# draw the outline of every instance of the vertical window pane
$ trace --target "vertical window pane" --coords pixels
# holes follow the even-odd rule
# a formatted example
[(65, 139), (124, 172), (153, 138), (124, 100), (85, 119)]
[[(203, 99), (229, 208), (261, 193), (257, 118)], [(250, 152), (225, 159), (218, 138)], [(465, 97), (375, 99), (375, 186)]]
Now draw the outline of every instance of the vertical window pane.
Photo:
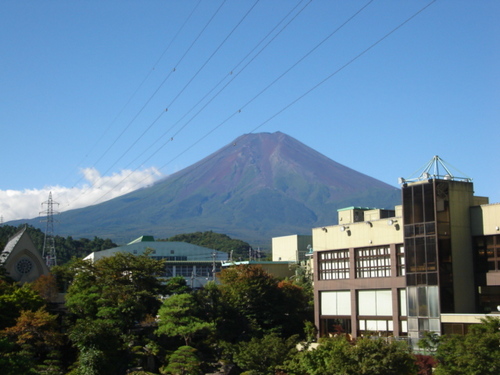
[(400, 315), (402, 316), (406, 316), (407, 314), (407, 304), (406, 289), (399, 289), (399, 295), (400, 311)]
[(409, 287), (407, 288), (408, 308), (408, 316), (417, 316), (418, 311), (417, 308), (418, 304), (417, 297), (417, 288), (415, 287)]
[(423, 210), (423, 202), (422, 185), (417, 185), (415, 186), (414, 187), (414, 201), (413, 199), (414, 205), (414, 223), (420, 223), (424, 221)]
[(375, 291), (358, 291), (358, 305), (359, 315), (372, 316), (376, 315), (376, 300)]
[(417, 288), (418, 308), (418, 316), (429, 316), (428, 310), (427, 289), (426, 287), (419, 287)]
[(429, 316), (432, 317), (439, 317), (439, 302), (438, 287), (436, 286), (430, 286), (428, 287), (427, 287), (429, 311)]
[(392, 316), (392, 291), (390, 290), (380, 290), (376, 292), (377, 315), (390, 316)]

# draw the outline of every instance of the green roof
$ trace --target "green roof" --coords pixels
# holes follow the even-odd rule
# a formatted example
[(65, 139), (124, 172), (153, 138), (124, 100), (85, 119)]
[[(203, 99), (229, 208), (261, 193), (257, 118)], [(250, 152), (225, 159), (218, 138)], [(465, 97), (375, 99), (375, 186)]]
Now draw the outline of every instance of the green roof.
[(134, 240), (129, 243), (128, 244), (128, 245), (136, 243), (145, 242), (155, 242), (154, 237), (155, 236), (142, 236)]

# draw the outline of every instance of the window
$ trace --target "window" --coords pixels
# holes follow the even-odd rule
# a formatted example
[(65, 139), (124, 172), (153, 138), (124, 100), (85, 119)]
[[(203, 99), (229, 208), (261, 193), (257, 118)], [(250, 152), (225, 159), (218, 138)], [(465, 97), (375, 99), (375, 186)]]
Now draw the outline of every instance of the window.
[(500, 235), (490, 236), (486, 237), (486, 252), (488, 263), (488, 271), (500, 271)]
[(358, 311), (360, 316), (392, 316), (392, 294), (391, 290), (359, 290), (358, 293)]
[(377, 247), (375, 248), (365, 248), (356, 250), (356, 278), (362, 278), (387, 277), (391, 276), (390, 247)]
[(212, 276), (212, 274), (213, 266), (210, 266), (206, 265), (204, 266), (196, 266), (196, 276), (201, 277), (208, 277)]
[(399, 276), (403, 276), (406, 274), (405, 259), (405, 255), (404, 246), (402, 245), (398, 245), (396, 246), (397, 260), (397, 275)]
[(187, 265), (177, 265), (175, 268), (175, 270), (176, 276), (191, 277), (193, 274), (193, 266)]
[(351, 316), (351, 310), (350, 291), (321, 291), (320, 294), (320, 299), (321, 303), (320, 310), (321, 308), (320, 314), (323, 316)]
[(376, 335), (382, 337), (387, 337), (393, 335), (393, 321), (384, 319), (385, 320), (361, 319), (359, 321), (359, 330), (360, 335), (365, 336), (371, 336)]
[(319, 260), (318, 262), (319, 270), (318, 274), (319, 280), (346, 279), (350, 277), (349, 272), (349, 250), (336, 250), (332, 251), (325, 251), (319, 253)]

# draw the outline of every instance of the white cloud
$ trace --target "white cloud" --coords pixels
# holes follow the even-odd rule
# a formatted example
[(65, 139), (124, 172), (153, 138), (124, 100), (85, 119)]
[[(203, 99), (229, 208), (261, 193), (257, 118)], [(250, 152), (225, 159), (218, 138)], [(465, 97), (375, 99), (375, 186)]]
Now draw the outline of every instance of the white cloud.
[(163, 176), (156, 168), (150, 168), (138, 171), (123, 170), (110, 176), (103, 176), (94, 168), (86, 168), (81, 171), (86, 182), (80, 187), (74, 187), (70, 188), (58, 186), (48, 186), (41, 189), (26, 189), (21, 191), (11, 190), (0, 190), (0, 213), (3, 222), (21, 219), (27, 219), (42, 216), (47, 209), (47, 205), (42, 203), (48, 201), (49, 193), (52, 193), (53, 202), (60, 204), (53, 206), (54, 211), (61, 212), (100, 203), (149, 185)]

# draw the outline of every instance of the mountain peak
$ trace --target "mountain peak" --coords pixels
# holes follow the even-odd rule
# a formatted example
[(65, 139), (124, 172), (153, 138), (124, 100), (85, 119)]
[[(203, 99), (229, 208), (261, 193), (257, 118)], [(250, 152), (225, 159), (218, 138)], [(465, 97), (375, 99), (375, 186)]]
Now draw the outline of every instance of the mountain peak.
[(391, 208), (400, 201), (399, 189), (337, 163), (282, 132), (245, 134), (198, 162), (148, 187), (91, 207), (65, 212), (59, 215), (60, 227), (64, 234), (79, 237), (107, 237), (117, 242), (127, 242), (145, 233), (160, 238), (166, 238), (176, 234), (210, 230), (244, 240), (252, 244), (264, 246), (270, 243), (272, 237), (290, 234), (309, 234), (313, 227), (335, 224), (337, 220), (337, 209), (355, 205), (385, 208)]

